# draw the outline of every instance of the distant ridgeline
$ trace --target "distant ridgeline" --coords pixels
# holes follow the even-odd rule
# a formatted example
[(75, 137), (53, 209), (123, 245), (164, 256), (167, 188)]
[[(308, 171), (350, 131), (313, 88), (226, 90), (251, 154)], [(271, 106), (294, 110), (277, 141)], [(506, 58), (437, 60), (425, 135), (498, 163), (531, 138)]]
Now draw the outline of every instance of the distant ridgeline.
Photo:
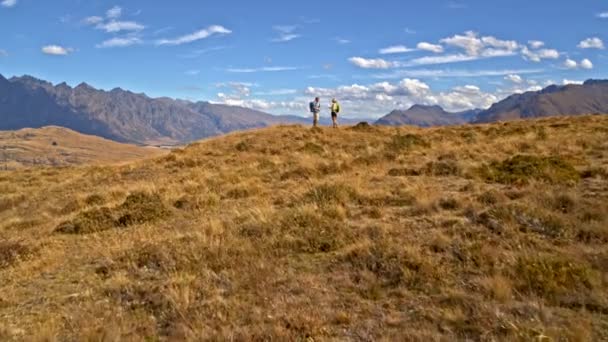
[(488, 110), (474, 110), (457, 113), (450, 113), (437, 106), (424, 106), (416, 105), (405, 111), (395, 110), (375, 123), (382, 125), (413, 125), (425, 127), (429, 126), (454, 125), (465, 123), (486, 123), (509, 120), (569, 115), (598, 114), (608, 114), (608, 80), (589, 80), (581, 85), (550, 86), (540, 91), (513, 95), (493, 105)]

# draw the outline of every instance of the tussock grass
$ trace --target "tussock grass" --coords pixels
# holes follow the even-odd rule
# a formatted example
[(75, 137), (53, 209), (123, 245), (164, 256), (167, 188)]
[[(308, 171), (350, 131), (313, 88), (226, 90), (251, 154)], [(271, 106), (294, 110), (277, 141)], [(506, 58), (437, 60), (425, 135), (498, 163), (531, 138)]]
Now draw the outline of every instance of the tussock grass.
[(0, 174), (0, 340), (160, 340), (198, 341), (205, 340), (397, 340), (401, 341), (468, 340), (570, 340), (593, 341), (608, 340), (604, 317), (608, 312), (608, 198), (606, 141), (607, 116), (584, 116), (572, 118), (564, 117), (489, 125), (433, 128), (356, 126), (334, 129), (285, 126), (242, 132), (198, 142), (155, 159), (124, 164), (58, 168), (34, 168)]

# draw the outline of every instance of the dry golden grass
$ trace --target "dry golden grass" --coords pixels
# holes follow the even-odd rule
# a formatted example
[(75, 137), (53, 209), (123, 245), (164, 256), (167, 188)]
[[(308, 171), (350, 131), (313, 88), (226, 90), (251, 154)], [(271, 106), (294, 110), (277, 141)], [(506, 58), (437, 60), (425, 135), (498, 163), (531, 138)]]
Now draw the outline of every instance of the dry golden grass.
[(98, 341), (213, 340), (399, 340), (403, 341), (498, 340), (607, 341), (608, 335), (608, 116), (588, 116), (488, 125), (425, 129), (366, 127), (312, 130), (294, 125), (239, 133), (199, 142), (160, 158), (123, 165), (28, 169), (0, 173), (0, 340)]
[(35, 166), (63, 166), (72, 165), (120, 163), (139, 160), (148, 157), (157, 157), (166, 153), (168, 151), (153, 147), (141, 147), (133, 145), (119, 143), (94, 136), (81, 134), (65, 128), (52, 126), (36, 129), (27, 128), (17, 131), (0, 131), (0, 170), (13, 169)]

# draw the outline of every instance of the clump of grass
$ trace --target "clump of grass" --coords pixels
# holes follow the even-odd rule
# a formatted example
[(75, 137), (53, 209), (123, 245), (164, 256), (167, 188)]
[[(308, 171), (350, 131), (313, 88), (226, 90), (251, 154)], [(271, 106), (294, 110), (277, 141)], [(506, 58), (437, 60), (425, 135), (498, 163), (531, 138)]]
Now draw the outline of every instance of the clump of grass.
[(459, 165), (456, 160), (452, 159), (445, 159), (427, 163), (424, 169), (424, 173), (428, 175), (436, 176), (440, 177), (445, 176), (459, 176), (461, 173), (461, 169)]
[(12, 266), (20, 260), (28, 257), (31, 253), (30, 248), (23, 244), (19, 242), (5, 241), (0, 241), (0, 269)]
[(57, 232), (65, 234), (87, 234), (107, 230), (113, 228), (116, 224), (116, 220), (111, 209), (105, 207), (93, 209), (79, 213), (74, 219), (62, 223), (57, 226), (55, 230)]
[(77, 211), (81, 209), (83, 207), (82, 206), (81, 202), (77, 199), (71, 199), (60, 209), (59, 210), (59, 214), (62, 215), (67, 215)]
[(85, 203), (90, 206), (101, 205), (103, 205), (106, 201), (106, 200), (103, 195), (97, 194), (91, 194), (93, 195), (89, 195), (85, 200)]
[(416, 176), (420, 176), (421, 172), (419, 170), (408, 168), (393, 168), (388, 171), (388, 175), (392, 177), (397, 177)]
[(415, 134), (407, 134), (403, 135), (397, 134), (392, 137), (390, 141), (386, 145), (387, 151), (397, 152), (397, 153), (409, 150), (415, 147), (419, 147), (428, 148), (432, 145), (419, 135)]
[(367, 122), (360, 122), (350, 128), (351, 130), (361, 132), (373, 132), (374, 130), (373, 126), (372, 126)]
[(579, 174), (573, 166), (561, 157), (557, 156), (552, 156), (548, 157), (531, 155), (518, 155), (499, 162), (493, 162), (480, 168), (479, 173), (485, 181), (506, 184), (527, 184), (532, 179), (544, 181), (553, 184), (561, 183), (566, 184), (575, 183), (579, 181)]
[(200, 210), (204, 208), (206, 203), (198, 196), (192, 195), (185, 195), (180, 198), (173, 203), (174, 207), (181, 210), (192, 211), (196, 210)]
[(549, 300), (556, 299), (557, 296), (567, 294), (573, 294), (577, 291), (584, 291), (593, 289), (596, 283), (597, 278), (595, 273), (590, 266), (569, 259), (554, 257), (520, 257), (517, 262), (515, 269), (514, 279), (517, 285), (517, 289), (522, 292), (535, 294)]
[(591, 178), (595, 178), (608, 179), (608, 172), (605, 168), (599, 167), (592, 167), (584, 170), (580, 173), (581, 178), (585, 178), (586, 179)]
[(304, 202), (318, 204), (316, 205), (322, 206), (333, 203), (344, 204), (348, 203), (351, 200), (357, 198), (357, 192), (351, 187), (341, 184), (322, 184), (314, 187), (304, 195)]
[(485, 292), (489, 297), (498, 301), (504, 303), (511, 299), (513, 294), (513, 287), (512, 283), (508, 278), (501, 275), (495, 275), (491, 276), (488, 276), (481, 279), (480, 284)]
[(308, 142), (299, 150), (306, 153), (319, 155), (324, 154), (325, 150), (322, 146), (312, 142)]
[(239, 200), (240, 199), (245, 199), (253, 196), (259, 193), (260, 189), (254, 186), (242, 185), (236, 185), (228, 190), (225, 194), (224, 198)]
[(284, 181), (292, 179), (297, 180), (306, 180), (310, 179), (315, 176), (315, 172), (312, 168), (302, 167), (301, 166), (285, 172), (280, 176), (280, 180)]
[(69, 234), (88, 234), (108, 230), (117, 227), (124, 227), (156, 221), (170, 214), (170, 212), (165, 206), (159, 194), (151, 194), (143, 192), (136, 192), (129, 195), (122, 204), (117, 207), (111, 209), (107, 207), (97, 208), (85, 211), (78, 214), (71, 220), (63, 222), (56, 227), (55, 231), (60, 233)]
[(570, 224), (560, 216), (552, 213), (545, 213), (537, 211), (525, 210), (517, 210), (513, 213), (513, 217), (520, 226), (520, 230), (524, 232), (532, 232), (552, 238), (557, 238), (568, 237), (572, 234)]
[(249, 151), (251, 147), (249, 143), (246, 141), (241, 141), (235, 145), (235, 149), (240, 152), (244, 152)]
[(319, 174), (327, 176), (328, 175), (339, 174), (349, 170), (349, 168), (347, 164), (342, 163), (338, 163), (334, 161), (328, 163), (324, 162), (321, 163), (317, 165), (317, 169), (319, 173)]
[(447, 210), (456, 210), (460, 208), (461, 206), (457, 199), (456, 199), (452, 197), (448, 198), (444, 198), (439, 201), (439, 205), (442, 209)]
[(476, 198), (479, 203), (486, 205), (494, 205), (498, 203), (501, 199), (501, 195), (498, 192), (494, 191), (486, 191), (481, 194)]
[(158, 193), (135, 192), (129, 195), (124, 202), (117, 208), (120, 213), (118, 220), (118, 223), (122, 226), (127, 226), (152, 222), (159, 220), (170, 214), (170, 212), (165, 205)]
[(350, 231), (340, 228), (341, 215), (345, 215), (345, 213), (338, 211), (324, 213), (333, 215), (335, 217), (325, 216), (317, 208), (307, 205), (289, 209), (279, 216), (277, 230), (271, 234), (278, 234), (273, 241), (274, 247), (288, 252), (307, 253), (325, 253), (333, 251), (353, 240), (349, 237)]

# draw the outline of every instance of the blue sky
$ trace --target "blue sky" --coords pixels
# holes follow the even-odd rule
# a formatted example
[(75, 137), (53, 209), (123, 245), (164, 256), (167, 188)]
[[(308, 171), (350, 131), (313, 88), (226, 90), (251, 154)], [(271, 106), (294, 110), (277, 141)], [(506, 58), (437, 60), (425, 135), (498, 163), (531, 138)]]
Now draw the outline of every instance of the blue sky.
[(486, 107), (512, 93), (539, 89), (549, 84), (579, 82), (589, 78), (608, 78), (608, 53), (605, 49), (608, 29), (608, 2), (597, 0), (568, 1), (476, 0), (448, 1), (439, 0), (417, 1), (380, 0), (372, 1), (236, 1), (178, 0), (171, 2), (135, 0), (130, 1), (72, 0), (0, 0), (0, 73), (7, 77), (28, 74), (57, 83), (65, 81), (74, 86), (83, 81), (106, 90), (119, 87), (155, 97), (165, 96), (246, 106), (277, 114), (306, 114), (306, 103), (317, 94), (327, 101), (334, 96), (341, 100), (346, 115), (354, 117), (378, 117), (396, 108), (406, 108), (415, 103), (440, 105), (454, 111), (474, 107)]

